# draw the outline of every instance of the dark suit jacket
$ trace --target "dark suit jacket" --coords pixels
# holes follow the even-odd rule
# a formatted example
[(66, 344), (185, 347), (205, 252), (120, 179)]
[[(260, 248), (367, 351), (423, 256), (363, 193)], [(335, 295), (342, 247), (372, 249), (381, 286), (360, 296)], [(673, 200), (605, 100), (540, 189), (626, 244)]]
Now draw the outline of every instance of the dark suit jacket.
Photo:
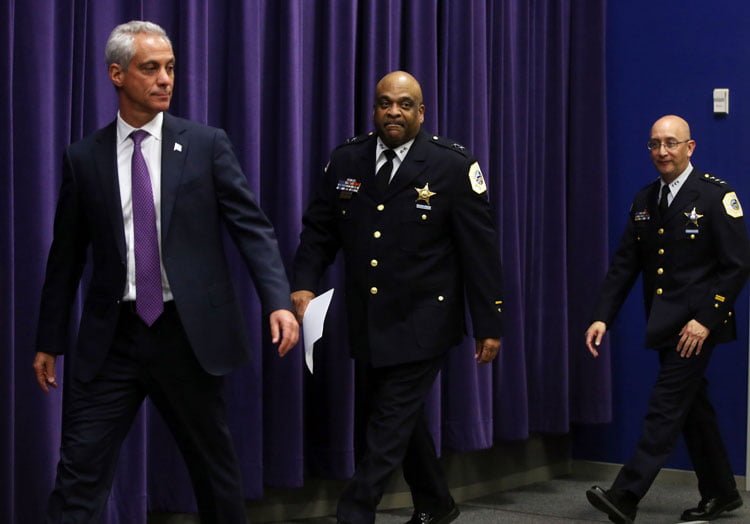
[[(294, 289), (316, 290), (319, 278), (342, 248), (346, 266), (346, 297), (353, 356), (378, 367), (435, 357), (459, 342), (464, 333), (464, 298), (468, 299), (473, 325), (473, 336), (480, 338), (501, 336), (501, 270), (497, 237), (486, 194), (473, 191), (469, 176), (473, 160), (461, 146), (421, 131), (395, 175), (384, 198), (378, 197), (372, 181), (374, 177), (376, 141), (374, 134), (354, 138), (334, 151), (322, 181), (303, 218), (304, 227), (294, 266)], [(427, 201), (418, 199), (417, 189), (427, 188), (435, 194)]]
[[(245, 361), (250, 353), (240, 308), (233, 288), (222, 242), (221, 222), (225, 225), (250, 269), (265, 312), (290, 308), (289, 288), (273, 229), (251, 192), (224, 131), (177, 118), (165, 113), (163, 124), (161, 190), (161, 216), (162, 258), (180, 318), (197, 358), (207, 372), (217, 375), (225, 374)], [(74, 373), (84, 380), (92, 379), (103, 362), (114, 336), (125, 286), (127, 260), (118, 181), (116, 151), (116, 127), (114, 123), (69, 146), (64, 156), (63, 175), (40, 309), (37, 350), (61, 355), (66, 347), (70, 313), (90, 246), (92, 261), (91, 281), (85, 298), (74, 356)]]
[(643, 272), (643, 289), (647, 323), (646, 346), (654, 348), (676, 345), (679, 331), (692, 318), (712, 330), (707, 342), (715, 344), (735, 339), (734, 300), (745, 284), (750, 268), (750, 245), (744, 220), (733, 190), (723, 181), (694, 169), (678, 192), (664, 217), (660, 216), (658, 209), (659, 179), (639, 191), (633, 202), (628, 223), (610, 267), (593, 318), (610, 324), (640, 272)]

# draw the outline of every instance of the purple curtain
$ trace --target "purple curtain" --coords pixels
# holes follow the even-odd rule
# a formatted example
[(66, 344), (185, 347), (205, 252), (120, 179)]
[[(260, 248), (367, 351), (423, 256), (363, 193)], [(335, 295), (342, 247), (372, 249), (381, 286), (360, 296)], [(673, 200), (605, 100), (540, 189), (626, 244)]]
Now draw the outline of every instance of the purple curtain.
[[(601, 422), (610, 418), (609, 361), (587, 359), (582, 342), (592, 295), (590, 276), (604, 274), (608, 247), (606, 214), (606, 121), (604, 88), (605, 2), (561, 0), (230, 0), (211, 2), (200, 0), (143, 1), (121, 0), (8, 0), (0, 5), (0, 114), (4, 123), (0, 138), (0, 338), (5, 348), (0, 361), (0, 463), (0, 512), (10, 522), (40, 522), (58, 456), (61, 393), (41, 394), (31, 371), (39, 297), (60, 176), (62, 148), (114, 119), (117, 99), (104, 71), (103, 48), (109, 32), (118, 23), (143, 17), (161, 24), (171, 36), (177, 57), (176, 92), (172, 108), (174, 114), (226, 128), (253, 189), (276, 226), (285, 260), (290, 261), (297, 243), (303, 209), (331, 149), (349, 137), (369, 130), (374, 86), (379, 77), (396, 68), (408, 69), (423, 83), (427, 130), (449, 136), (473, 150), (486, 174), (499, 228), (505, 274), (506, 332), (502, 354), (492, 366), (476, 367), (470, 338), (453, 352), (428, 401), (428, 412), (438, 448), (460, 451), (487, 448), (499, 439), (524, 439), (532, 432), (566, 433), (572, 421)], [(282, 361), (275, 356), (252, 284), (231, 245), (228, 249), (256, 351), (251, 362), (227, 379), (230, 421), (241, 463), (246, 497), (262, 498), (264, 485), (294, 487), (302, 485), (307, 474), (344, 479), (354, 471), (354, 370), (348, 354), (342, 292), (335, 297), (323, 340), (316, 346), (316, 375), (306, 373), (300, 348)], [(195, 505), (185, 467), (163, 422), (147, 402), (124, 446), (105, 523), (144, 523), (147, 510), (192, 511)], [(341, 286), (341, 266), (333, 266), (321, 286)]]

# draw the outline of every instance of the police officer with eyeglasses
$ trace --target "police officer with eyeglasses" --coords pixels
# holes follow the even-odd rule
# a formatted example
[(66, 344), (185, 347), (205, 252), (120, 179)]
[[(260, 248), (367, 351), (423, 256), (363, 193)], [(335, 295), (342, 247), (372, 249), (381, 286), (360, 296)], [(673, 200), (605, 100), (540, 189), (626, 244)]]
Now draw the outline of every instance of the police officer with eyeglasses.
[(654, 122), (647, 146), (660, 177), (636, 194), (630, 212), (630, 218), (603, 284), (592, 322), (585, 335), (586, 346), (594, 358), (598, 356), (602, 339), (640, 273), (643, 277), (644, 299), (647, 317), (646, 346), (658, 351), (660, 370), (651, 394), (642, 434), (632, 457), (621, 469), (609, 490), (595, 486), (586, 492), (589, 502), (614, 522), (629, 523), (634, 521), (638, 504), (669, 457), (682, 432), (698, 479), (701, 499), (697, 507), (684, 510), (681, 520), (713, 520), (722, 513), (739, 508), (742, 503), (709, 397), (705, 372), (715, 345), (736, 339), (734, 303), (750, 272), (750, 245), (739, 199), (727, 182), (694, 168), (690, 161), (696, 145), (686, 120), (669, 114)]

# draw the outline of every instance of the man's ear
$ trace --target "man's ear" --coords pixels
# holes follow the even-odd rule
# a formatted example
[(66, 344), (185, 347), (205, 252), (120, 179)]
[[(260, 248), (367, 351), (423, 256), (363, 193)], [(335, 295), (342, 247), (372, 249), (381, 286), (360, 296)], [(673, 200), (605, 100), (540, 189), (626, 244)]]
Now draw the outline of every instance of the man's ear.
[(114, 63), (110, 65), (108, 70), (109, 76), (111, 81), (115, 87), (122, 87), (124, 80), (124, 76), (126, 73), (123, 69), (119, 64)]

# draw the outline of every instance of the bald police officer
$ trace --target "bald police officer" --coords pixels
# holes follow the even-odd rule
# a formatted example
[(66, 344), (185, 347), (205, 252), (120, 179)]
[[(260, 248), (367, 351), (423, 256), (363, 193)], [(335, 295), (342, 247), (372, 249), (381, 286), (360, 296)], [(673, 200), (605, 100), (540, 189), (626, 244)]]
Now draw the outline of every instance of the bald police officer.
[(742, 505), (708, 394), (705, 373), (712, 351), (717, 344), (736, 339), (734, 301), (745, 283), (750, 269), (750, 246), (739, 198), (726, 182), (694, 168), (690, 161), (695, 148), (687, 121), (670, 114), (654, 122), (647, 146), (660, 177), (637, 193), (633, 202), (628, 223), (603, 285), (592, 323), (585, 335), (587, 349), (597, 358), (601, 340), (639, 274), (643, 275), (644, 298), (647, 316), (646, 345), (659, 351), (660, 370), (652, 392), (642, 434), (633, 457), (623, 466), (609, 491), (596, 486), (586, 492), (589, 502), (615, 522), (628, 523), (635, 519), (637, 505), (670, 455), (682, 431), (698, 478), (701, 500), (698, 506), (684, 511), (681, 520), (711, 520)]
[(410, 523), (446, 524), (459, 514), (447, 487), (423, 413), (423, 403), (444, 361), (447, 350), (458, 343), (464, 335), (464, 296), (468, 301), (476, 344), (476, 361), (484, 364), (494, 359), (500, 348), (502, 299), (500, 262), (497, 236), (490, 212), (484, 178), (477, 163), (462, 146), (421, 130), (425, 108), (419, 83), (409, 74), (398, 70), (385, 76), (377, 85), (373, 117), (376, 132), (350, 140), (332, 153), (325, 175), (303, 218), (304, 227), (295, 261), (292, 300), (301, 318), (325, 269), (342, 248), (346, 266), (346, 297), (352, 355), (365, 375), (366, 395), (370, 402), (366, 436), (366, 450), (340, 500), (337, 512), (339, 522), (372, 523), (388, 477), (401, 465), (416, 508)]

